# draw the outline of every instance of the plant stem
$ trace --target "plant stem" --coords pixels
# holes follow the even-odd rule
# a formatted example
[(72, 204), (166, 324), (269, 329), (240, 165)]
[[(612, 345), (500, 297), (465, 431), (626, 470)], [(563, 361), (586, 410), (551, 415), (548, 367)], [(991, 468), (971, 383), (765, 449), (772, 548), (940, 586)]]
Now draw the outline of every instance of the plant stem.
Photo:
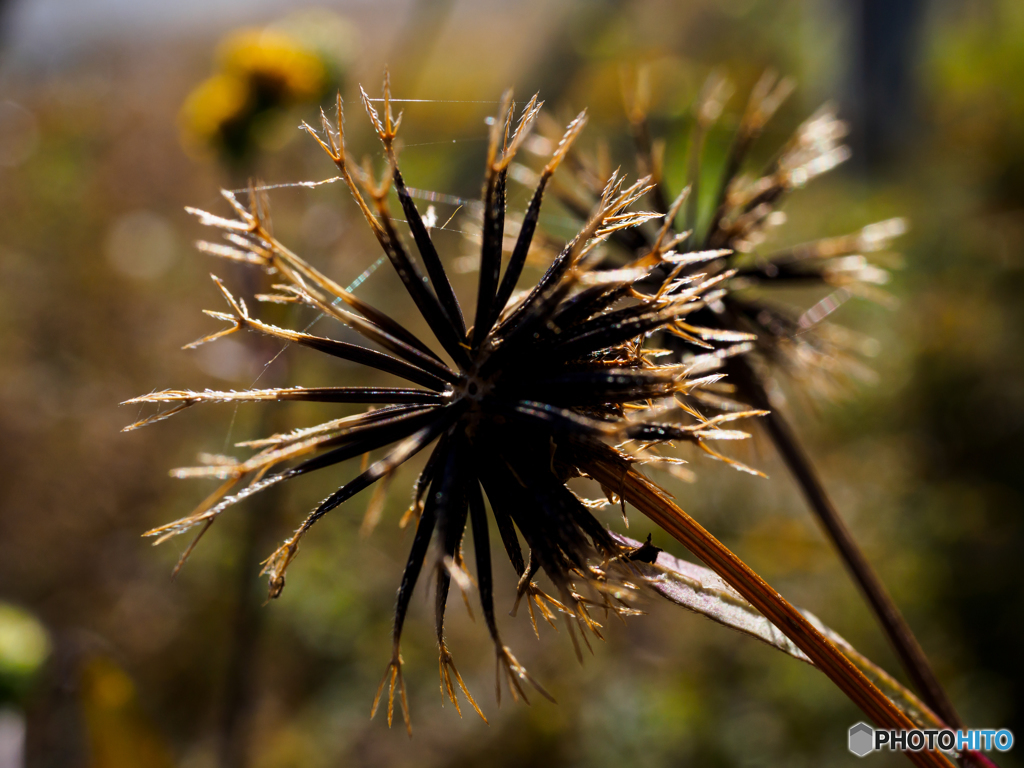
[(746, 361), (735, 360), (729, 367), (729, 376), (739, 387), (744, 397), (753, 407), (769, 411), (763, 422), (773, 443), (870, 606), (914, 687), (928, 706), (951, 728), (963, 729), (963, 722), (934, 672), (921, 646), (884, 584), (859, 547), (835, 507), (811, 461), (792, 428), (778, 409), (773, 406), (762, 383)]
[(239, 554), (235, 599), (230, 625), (227, 655), (224, 671), (221, 709), (218, 714), (219, 768), (247, 768), (250, 758), (249, 748), (251, 719), (256, 691), (255, 670), (257, 661), (259, 638), (262, 633), (263, 617), (254, 586), (259, 575), (258, 555), (266, 537), (262, 534), (267, 515), (272, 514), (280, 500), (280, 493), (261, 496), (257, 509), (253, 509), (245, 522), (245, 534)]
[[(585, 460), (583, 467), (587, 474), (625, 499), (679, 541), (734, 588), (783, 632), (880, 728), (910, 730), (916, 727), (841, 651), (825, 637), (795, 608), (741, 560), (672, 501), (664, 491), (641, 475), (622, 459), (594, 455)], [(920, 766), (953, 766), (942, 753), (934, 751), (905, 752), (908, 759)]]
[[(219, 768), (247, 768), (252, 762), (251, 745), (252, 721), (258, 690), (256, 675), (259, 659), (259, 648), (264, 628), (263, 600), (255, 586), (260, 573), (260, 552), (272, 549), (276, 518), (284, 500), (281, 486), (276, 486), (259, 495), (244, 523), (244, 535), (238, 551), (237, 582), (224, 671), (221, 708), (218, 714)], [(273, 434), (284, 430), (281, 413), (264, 409), (253, 432), (258, 435)], [(236, 276), (247, 294), (251, 296), (266, 288), (270, 282), (253, 270), (239, 269)], [(261, 338), (253, 349), (253, 364), (261, 364), (274, 359), (281, 349), (268, 338)], [(272, 387), (284, 387), (287, 382), (280, 368), (262, 372), (260, 377)], [(236, 181), (235, 188), (243, 187), (252, 182), (244, 177)]]

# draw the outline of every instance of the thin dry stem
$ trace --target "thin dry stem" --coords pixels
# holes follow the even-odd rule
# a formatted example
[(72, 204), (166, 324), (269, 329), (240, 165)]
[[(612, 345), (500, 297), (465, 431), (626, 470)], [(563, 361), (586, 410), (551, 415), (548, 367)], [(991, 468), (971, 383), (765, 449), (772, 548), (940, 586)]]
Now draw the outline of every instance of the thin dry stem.
[[(623, 463), (614, 463), (605, 458), (596, 458), (584, 464), (586, 472), (592, 477), (621, 495), (679, 541), (734, 588), (799, 646), (815, 664), (873, 721), (881, 728), (908, 730), (915, 728), (911, 720), (901, 711), (832, 643), (795, 608), (741, 560), (673, 502), (666, 492)], [(952, 767), (945, 756), (935, 751), (906, 752), (907, 757), (917, 765)]]

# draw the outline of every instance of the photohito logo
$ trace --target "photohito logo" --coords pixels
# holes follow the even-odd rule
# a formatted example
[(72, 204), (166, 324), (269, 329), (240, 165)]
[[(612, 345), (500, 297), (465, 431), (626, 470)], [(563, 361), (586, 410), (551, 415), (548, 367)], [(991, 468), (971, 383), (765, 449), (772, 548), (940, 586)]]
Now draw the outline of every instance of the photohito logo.
[(960, 752), (964, 750), (983, 751), (997, 750), (1003, 753), (1013, 747), (1014, 737), (1009, 729), (977, 729), (962, 731), (946, 729), (876, 730), (860, 721), (848, 730), (848, 750), (859, 758), (888, 746), (890, 751), (919, 751), (923, 749)]
[(859, 722), (849, 729), (848, 745), (849, 751), (861, 758), (862, 757), (873, 751), (873, 729), (863, 722)]

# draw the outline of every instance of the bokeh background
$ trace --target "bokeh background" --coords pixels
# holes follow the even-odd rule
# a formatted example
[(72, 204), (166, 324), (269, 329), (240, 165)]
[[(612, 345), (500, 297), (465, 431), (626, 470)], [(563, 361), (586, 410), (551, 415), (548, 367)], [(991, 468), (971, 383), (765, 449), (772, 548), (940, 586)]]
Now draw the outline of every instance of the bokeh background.
[[(0, 767), (38, 767), (617, 766), (853, 765), (845, 740), (858, 711), (815, 670), (669, 604), (645, 603), (648, 615), (611, 626), (581, 667), (566, 636), (542, 625), (538, 643), (525, 616), (502, 619), (507, 641), (559, 702), (495, 706), (491, 644), (452, 597), (449, 645), (491, 725), (440, 704), (430, 606), (416, 599), (403, 644), (415, 736), (367, 716), (386, 661), (392, 603), (411, 535), (397, 526), (414, 472), (400, 473), (377, 531), (360, 536), (366, 493), (333, 513), (307, 536), (282, 598), (266, 606), (257, 564), (352, 467), (304, 479), (266, 505), (234, 508), (208, 534), (176, 581), (169, 577), (183, 541), (152, 548), (141, 532), (186, 513), (207, 489), (166, 476), (201, 451), (218, 453), (274, 424), (307, 425), (318, 415), (308, 408), (211, 406), (136, 432), (120, 434), (139, 412), (118, 402), (166, 387), (244, 388), (254, 382), (350, 382), (360, 373), (292, 349), (264, 369), (277, 350), (241, 337), (187, 353), (179, 347), (216, 327), (198, 310), (220, 307), (207, 273), (214, 269), (244, 293), (253, 279), (191, 249), (203, 233), (184, 205), (226, 210), (217, 188), (329, 178), (334, 168), (295, 127), (340, 87), (347, 100), (352, 150), (380, 159), (357, 101), (357, 82), (376, 92), (388, 64), (397, 97), (434, 100), (405, 105), (403, 168), (412, 187), (471, 198), (478, 196), (487, 118), (506, 85), (523, 97), (539, 89), (551, 115), (564, 120), (586, 105), (593, 118), (582, 144), (592, 150), (604, 139), (614, 160), (633, 173), (619, 80), (623, 66), (650, 68), (654, 129), (667, 140), (667, 177), (680, 188), (693, 98), (715, 66), (736, 82), (738, 91), (708, 143), (707, 174), (715, 173), (750, 85), (769, 67), (796, 78), (800, 86), (757, 146), (763, 160), (822, 102), (835, 99), (852, 125), (853, 160), (792, 197), (776, 241), (790, 244), (903, 214), (913, 226), (900, 244), (905, 264), (887, 288), (900, 302), (894, 309), (853, 300), (836, 319), (877, 339), (876, 383), (855, 388), (843, 402), (817, 402), (784, 383), (788, 404), (844, 516), (890, 587), (970, 726), (1024, 729), (1024, 594), (1020, 573), (1024, 479), (1024, 5), (1017, 0), (528, 0), (392, 0), (304, 3), (281, 0), (1, 0), (0, 5)], [(876, 662), (898, 673), (896, 662), (766, 441), (759, 439), (736, 455), (768, 471), (765, 481), (697, 460), (695, 484), (668, 482), (680, 503), (798, 605), (810, 609)], [(364, 272), (380, 255), (343, 188), (274, 190), (276, 232), (344, 285)], [(358, 287), (364, 296), (401, 315), (400, 285), (382, 268)], [(470, 250), (459, 231), (436, 236), (452, 264)], [(557, 238), (568, 234), (564, 213), (552, 205), (542, 223)], [(499, 605), (511, 605), (514, 573), (503, 565)], [(642, 539), (650, 527), (635, 517), (629, 533)], [(874, 764), (902, 765), (898, 757), (874, 755)], [(468, 272), (455, 280), (462, 292), (476, 281)], [(998, 762), (1020, 766), (1019, 748)], [(455, 209), (437, 202), (442, 222)]]

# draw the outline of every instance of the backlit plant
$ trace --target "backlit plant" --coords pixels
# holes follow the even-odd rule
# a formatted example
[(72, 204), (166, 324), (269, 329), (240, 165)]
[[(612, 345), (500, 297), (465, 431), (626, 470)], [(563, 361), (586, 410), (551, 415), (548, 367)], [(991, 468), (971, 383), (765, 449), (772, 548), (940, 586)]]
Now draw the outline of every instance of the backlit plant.
[[(494, 615), (487, 504), (506, 554), (519, 576), (518, 597), (551, 621), (560, 613), (570, 628), (599, 632), (593, 610), (630, 614), (629, 597), (651, 578), (640, 564), (658, 565), (657, 552), (610, 534), (565, 482), (585, 476), (599, 482), (608, 498), (632, 504), (690, 549), (735, 590), (729, 601), (747, 601), (882, 727), (911, 728), (914, 722), (825, 635), (635, 468), (645, 461), (673, 461), (672, 445), (686, 441), (721, 459), (708, 441), (747, 437), (722, 425), (764, 412), (747, 408), (704, 418), (694, 404), (699, 393), (719, 381), (722, 362), (748, 350), (747, 334), (719, 334), (694, 322), (734, 273), (729, 269), (710, 275), (694, 267), (725, 255), (719, 248), (678, 253), (683, 236), (671, 233), (671, 217), (630, 208), (653, 188), (649, 177), (628, 185), (615, 173), (601, 189), (593, 212), (535, 285), (516, 293), (547, 185), (586, 121), (582, 114), (570, 124), (542, 170), (504, 271), (502, 263), (508, 170), (542, 107), (535, 96), (516, 117), (508, 94), (491, 129), (485, 172), (479, 278), (474, 312), (465, 313), (399, 169), (395, 139), (401, 116), (394, 119), (386, 80), (382, 116), (363, 92), (363, 102), (384, 148), (388, 169), (380, 183), (350, 161), (345, 148), (341, 99), (335, 126), (324, 117), (322, 135), (305, 126), (329, 156), (433, 336), (431, 343), (334, 282), (274, 238), (267, 200), (257, 188), (250, 189), (248, 207), (226, 192), (236, 218), (195, 211), (203, 223), (222, 230), (227, 242), (201, 246), (208, 252), (264, 269), (281, 281), (263, 300), (306, 305), (360, 333), (373, 347), (264, 324), (217, 279), (229, 311), (206, 313), (229, 324), (196, 344), (246, 330), (319, 351), (403, 379), (404, 386), (288, 388), (223, 392), (164, 391), (132, 400), (171, 407), (132, 426), (142, 426), (203, 402), (303, 401), (375, 405), (370, 411), (250, 442), (255, 454), (243, 461), (215, 457), (203, 466), (174, 471), (178, 477), (217, 478), (222, 484), (192, 514), (149, 533), (162, 539), (197, 529), (200, 537), (223, 511), (266, 488), (310, 472), (383, 450), (358, 476), (325, 498), (265, 563), (272, 598), (280, 595), (301, 539), (318, 519), (429, 448), (408, 516), (417, 526), (397, 597), (391, 657), (373, 709), (389, 684), (388, 723), (396, 689), (409, 725), (399, 643), (410, 598), (425, 563), (436, 571), (436, 628), (443, 688), (455, 703), (455, 681), (476, 709), (444, 642), (444, 617), (450, 584), (470, 585), (462, 550), (465, 531), (471, 527), (479, 597), (502, 675), (514, 696), (524, 694), (523, 680), (544, 692), (502, 642)], [(655, 238), (619, 268), (603, 269), (601, 244), (618, 233), (660, 219)], [(659, 330), (725, 344), (675, 362), (647, 342)], [(388, 207), (392, 187), (402, 207), (419, 259), (406, 248)], [(908, 753), (919, 765), (949, 765), (939, 752)], [(543, 570), (556, 592), (547, 596), (533, 580)]]
[[(843, 142), (849, 128), (828, 103), (803, 122), (760, 171), (748, 172), (750, 154), (768, 122), (793, 90), (793, 82), (768, 72), (754, 86), (709, 195), (701, 192), (704, 146), (732, 91), (729, 82), (716, 72), (707, 81), (694, 105), (688, 141), (687, 180), (674, 200), (663, 171), (666, 142), (653, 137), (648, 117), (649, 92), (644, 74), (626, 91), (627, 115), (636, 148), (638, 169), (651, 176), (650, 205), (665, 216), (663, 227), (680, 242), (679, 249), (703, 252), (718, 249), (721, 257), (697, 266), (702, 274), (727, 277), (715, 294), (689, 320), (701, 329), (671, 328), (663, 343), (685, 358), (696, 345), (748, 335), (754, 340), (752, 352), (723, 360), (724, 379), (693, 395), (708, 413), (755, 409), (766, 413), (760, 421), (869, 604), (912, 681), (927, 703), (949, 723), (958, 727), (963, 724), (910, 628), (882, 582), (846, 527), (803, 445), (784, 414), (777, 379), (779, 373), (796, 380), (808, 394), (833, 397), (847, 389), (850, 379), (872, 377), (859, 358), (870, 345), (855, 332), (829, 322), (829, 316), (849, 298), (859, 296), (890, 304), (891, 299), (880, 286), (887, 284), (891, 242), (906, 231), (906, 221), (896, 218), (870, 224), (855, 232), (777, 249), (767, 247), (772, 231), (786, 220), (782, 208), (790, 194), (848, 159), (851, 151)], [(605, 163), (575, 152), (566, 160), (572, 170), (571, 183), (555, 186), (560, 201), (582, 218), (609, 175)], [(615, 233), (613, 242), (631, 256), (645, 251), (666, 231), (638, 227)], [(824, 297), (798, 309), (785, 302), (797, 289)], [(695, 268), (685, 264), (673, 270), (675, 275), (692, 275)], [(528, 178), (533, 174), (517, 166), (517, 177)]]

